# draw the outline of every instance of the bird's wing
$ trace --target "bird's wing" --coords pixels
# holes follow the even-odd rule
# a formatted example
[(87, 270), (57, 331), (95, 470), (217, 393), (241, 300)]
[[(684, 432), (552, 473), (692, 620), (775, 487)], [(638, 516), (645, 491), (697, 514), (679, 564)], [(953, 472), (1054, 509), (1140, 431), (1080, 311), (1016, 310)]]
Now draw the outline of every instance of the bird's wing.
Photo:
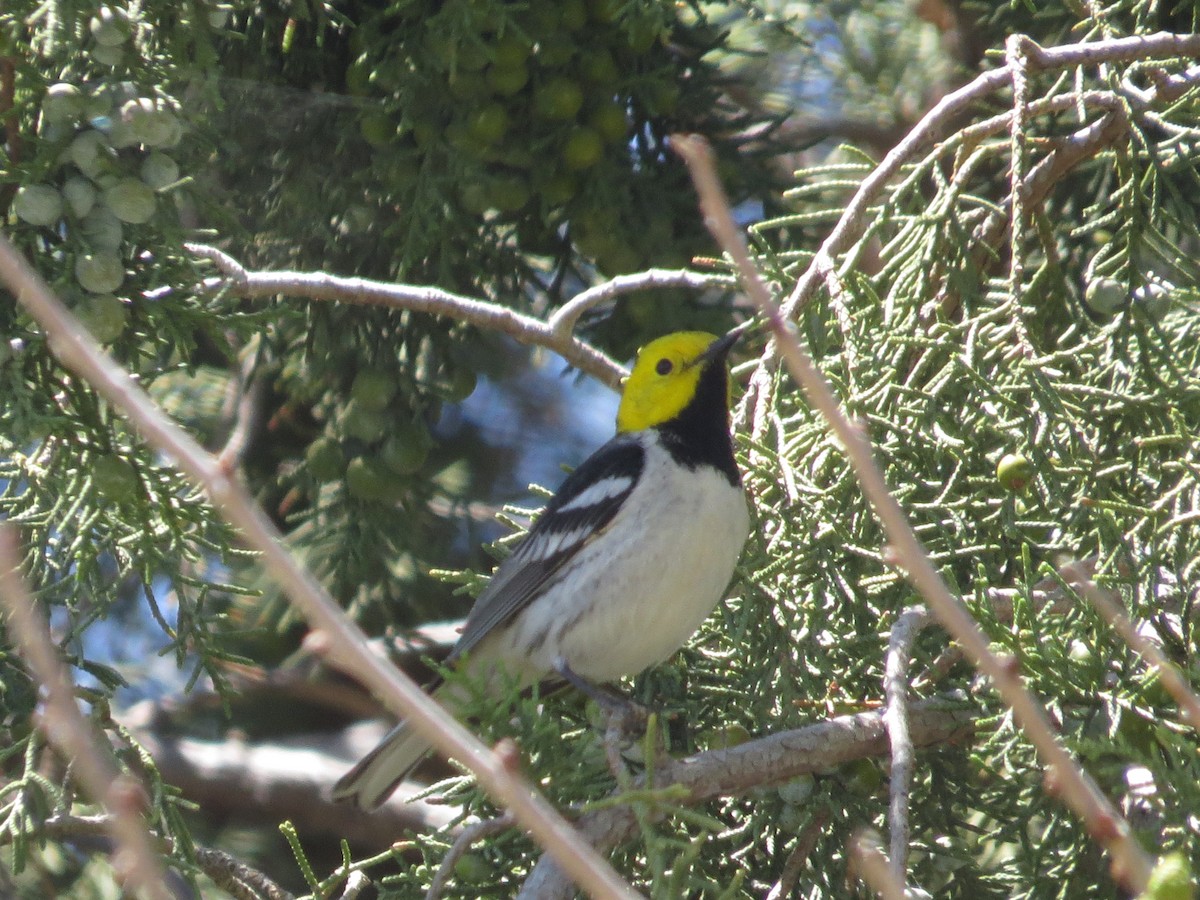
[(636, 485), (644, 464), (644, 449), (636, 436), (620, 434), (602, 446), (569, 475), (515, 551), (495, 571), (491, 580), (468, 615), (461, 638), (450, 655), (451, 661), (471, 649), (496, 628), (507, 623), (533, 600), (559, 571), (611, 521)]

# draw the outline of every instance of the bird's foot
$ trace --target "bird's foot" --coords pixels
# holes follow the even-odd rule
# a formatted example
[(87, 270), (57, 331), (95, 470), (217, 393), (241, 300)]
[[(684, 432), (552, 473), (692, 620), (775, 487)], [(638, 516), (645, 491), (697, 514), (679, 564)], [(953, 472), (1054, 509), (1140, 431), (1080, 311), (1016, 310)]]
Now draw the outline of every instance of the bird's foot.
[(555, 664), (555, 671), (559, 676), (597, 704), (604, 716), (605, 722), (603, 741), (609, 768), (620, 782), (628, 777), (628, 770), (625, 764), (625, 757), (628, 751), (633, 750), (636, 757), (655, 711), (608, 687), (597, 685), (574, 672), (566, 661), (560, 658)]

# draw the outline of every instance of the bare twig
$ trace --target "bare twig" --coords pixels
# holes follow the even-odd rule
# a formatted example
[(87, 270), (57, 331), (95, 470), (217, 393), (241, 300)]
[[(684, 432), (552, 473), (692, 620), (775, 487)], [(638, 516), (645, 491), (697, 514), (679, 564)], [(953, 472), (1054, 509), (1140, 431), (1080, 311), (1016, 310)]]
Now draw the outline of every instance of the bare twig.
[(869, 500), (900, 563), (943, 626), (962, 647), (973, 664), (991, 681), (1036, 750), (1063, 798), (1110, 853), (1114, 878), (1133, 891), (1143, 891), (1151, 870), (1151, 860), (1137, 842), (1129, 826), (1088, 775), (1059, 742), (1045, 709), (1023, 685), (1016, 662), (996, 656), (976, 621), (945, 584), (888, 487), (864, 431), (845, 416), (829, 384), (801, 344), (793, 325), (776, 303), (749, 255), (718, 179), (709, 145), (697, 136), (674, 137), (673, 145), (688, 164), (708, 228), (739, 270), (746, 292), (773, 330), (780, 353), (793, 378), (804, 388), (809, 404), (823, 416), (843, 446), (864, 492)]
[(619, 276), (580, 293), (543, 322), (500, 305), (430, 287), (392, 284), (359, 278), (342, 277), (320, 272), (269, 271), (248, 271), (225, 252), (207, 245), (187, 244), (188, 251), (211, 261), (227, 279), (206, 280), (204, 289), (227, 289), (232, 296), (253, 298), (283, 294), (318, 300), (374, 305), (432, 313), (506, 334), (524, 344), (553, 350), (582, 371), (615, 389), (626, 372), (619, 364), (573, 335), (574, 326), (588, 309), (628, 293), (649, 289), (678, 287), (694, 289), (731, 286), (730, 276), (681, 270), (652, 269), (639, 273)]
[(458, 861), (466, 854), (475, 843), (493, 835), (501, 833), (512, 828), (515, 822), (511, 814), (506, 813), (494, 818), (474, 823), (464, 828), (444, 856), (425, 894), (425, 900), (438, 900), (450, 878)]
[(895, 876), (902, 884), (906, 879), (909, 839), (908, 806), (913, 768), (913, 748), (908, 729), (908, 672), (913, 643), (920, 632), (932, 619), (925, 607), (914, 607), (904, 611), (893, 625), (886, 659), (884, 685), (887, 705), (884, 716), (888, 731), (892, 757), (890, 776), (889, 831), (891, 860)]
[(502, 805), (506, 806), (543, 846), (560, 861), (582, 888), (599, 897), (626, 898), (636, 895), (607, 862), (599, 857), (538, 793), (412, 681), (370, 651), (367, 640), (313, 576), (296, 563), (276, 528), (249, 495), (182, 429), (159, 410), (132, 379), (106, 355), (5, 238), (0, 235), (0, 277), (46, 333), (57, 357), (87, 382), (134, 425), (144, 438), (199, 484), (230, 523), (240, 530), (248, 545), (260, 552), (263, 564), (314, 628), (320, 630), (340, 665), (348, 669), (445, 755), (455, 757), (475, 773), (481, 785)]
[[(647, 785), (645, 775), (633, 779), (628, 790), (637, 793), (646, 788), (662, 789), (674, 786), (686, 789), (672, 794), (672, 803), (693, 806), (715, 797), (736, 796), (773, 783), (780, 783), (802, 775), (817, 773), (856, 759), (885, 756), (889, 749), (881, 710), (837, 717), (808, 726), (755, 739), (735, 747), (709, 751), (676, 761), (666, 760), (657, 763), (653, 785)], [(913, 702), (909, 714), (910, 735), (915, 746), (922, 747), (954, 741), (972, 733), (974, 712), (939, 701)], [(584, 814), (577, 821), (578, 830), (602, 852), (607, 852), (638, 834), (638, 817), (628, 804), (609, 806)], [(517, 896), (526, 900), (564, 900), (574, 895), (570, 884), (552, 858), (542, 857)]]
[[(573, 366), (615, 389), (626, 371), (609, 357), (572, 335), (569, 328), (559, 333), (540, 320), (499, 305), (432, 287), (395, 284), (354, 277), (343, 277), (322, 272), (274, 271), (248, 271), (222, 251), (203, 245), (188, 245), (191, 250), (211, 260), (226, 276), (215, 279), (207, 279), (197, 288), (201, 290), (226, 290), (232, 296), (247, 299), (286, 295), (314, 300), (376, 306), (434, 314), (505, 334), (526, 345), (546, 348), (557, 353)], [(161, 297), (171, 289), (157, 289), (146, 296)]]
[(1159, 677), (1163, 685), (1179, 706), (1193, 729), (1200, 732), (1200, 698), (1192, 690), (1177, 668), (1166, 657), (1158, 646), (1135, 627), (1119, 602), (1119, 594), (1088, 579), (1073, 585), (1098, 611), (1114, 630), (1159, 673)]
[(1024, 281), (1024, 256), (1021, 251), (1028, 205), (1027, 188), (1025, 181), (1027, 135), (1025, 129), (1028, 116), (1028, 93), (1029, 89), (1027, 45), (1033, 43), (1025, 35), (1010, 35), (1006, 43), (1006, 60), (1012, 84), (1012, 115), (1010, 121), (1010, 203), (1011, 209), (1009, 235), (1009, 292), (1017, 341), (1026, 358), (1034, 357), (1034, 349), (1025, 324), (1021, 303)]
[(817, 810), (798, 838), (795, 846), (789, 854), (779, 879), (766, 896), (766, 900), (783, 900), (792, 896), (803, 866), (811, 855), (819, 836), (831, 818), (831, 813), (828, 807), (823, 807)]
[(350, 873), (343, 891), (339, 900), (357, 900), (358, 896), (367, 888), (371, 886), (371, 882), (368, 876), (362, 871), (355, 871)]
[[(215, 884), (239, 900), (292, 900), (292, 895), (281, 888), (261, 872), (250, 867), (223, 851), (195, 846), (195, 863)], [(73, 838), (108, 836), (113, 826), (113, 816), (106, 814), (86, 816), (56, 815), (42, 822), (42, 831), (47, 837), (69, 840)], [(165, 846), (172, 846), (168, 840), (160, 839)]]
[[(507, 334), (523, 344), (550, 349), (584, 372), (615, 389), (626, 372), (620, 365), (572, 334), (579, 319), (588, 309), (630, 293), (651, 289), (682, 288), (698, 290), (733, 286), (729, 275), (680, 270), (653, 269), (617, 277), (581, 292), (553, 313), (546, 323), (503, 306), (434, 288), (394, 284), (359, 278), (342, 277), (320, 272), (249, 271), (222, 250), (203, 244), (186, 244), (188, 251), (212, 262), (225, 278), (206, 279), (200, 287), (204, 290), (226, 289), (234, 297), (253, 298), (283, 294), (318, 300), (373, 305), (431, 313)], [(162, 289), (150, 293), (156, 297), (163, 296)]]
[[(806, 271), (799, 279), (782, 307), (784, 318), (789, 318), (814, 295), (832, 261), (848, 249), (862, 232), (869, 207), (903, 165), (926, 145), (942, 137), (959, 115), (980, 99), (1011, 84), (1012, 74), (1008, 65), (987, 71), (964, 86), (947, 94), (932, 107), (859, 186), (838, 222), (822, 244)], [(1030, 42), (1026, 48), (1027, 69), (1045, 69), (1152, 58), (1193, 57), (1200, 55), (1200, 35), (1158, 34), (1064, 45), (1047, 49)]]
[(729, 275), (696, 272), (688, 270), (650, 269), (642, 272), (617, 276), (606, 282), (583, 291), (562, 306), (550, 316), (546, 327), (559, 340), (568, 340), (580, 317), (594, 307), (622, 295), (643, 290), (665, 288), (679, 288), (702, 289), (714, 287), (730, 288), (734, 286), (734, 281)]
[(164, 882), (164, 871), (141, 814), (146, 795), (143, 786), (130, 776), (121, 774), (112, 758), (102, 748), (106, 746), (76, 705), (72, 684), (50, 636), (49, 625), (40, 612), (19, 570), (21, 556), (15, 527), (0, 523), (0, 598), (8, 613), (7, 626), (32, 673), (46, 693), (42, 727), (51, 743), (71, 766), (89, 796), (111, 812), (107, 824), (118, 849), (113, 861), (116, 871), (132, 888), (158, 900), (167, 900), (171, 895)]
[(244, 285), (248, 279), (247, 270), (235, 259), (230, 255), (216, 247), (198, 243), (184, 243), (184, 249), (198, 258), (209, 260), (227, 280), (236, 285)]
[(890, 863), (882, 848), (878, 833), (871, 831), (860, 831), (851, 838), (850, 845), (850, 861), (852, 871), (872, 889), (883, 900), (908, 900), (904, 881), (895, 875), (894, 863)]
[(240, 900), (293, 900), (293, 895), (281, 888), (261, 872), (246, 865), (236, 858), (223, 851), (211, 848), (195, 847), (197, 865), (219, 886), (228, 891)]

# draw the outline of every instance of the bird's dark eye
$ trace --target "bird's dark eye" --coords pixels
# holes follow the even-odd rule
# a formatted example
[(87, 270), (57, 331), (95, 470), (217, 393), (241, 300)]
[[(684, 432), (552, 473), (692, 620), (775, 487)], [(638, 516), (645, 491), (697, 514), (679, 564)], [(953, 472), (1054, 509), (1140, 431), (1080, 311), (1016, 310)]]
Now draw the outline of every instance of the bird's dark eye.
[(656, 365), (656, 371), (659, 375), (664, 376), (670, 373), (673, 369), (673, 364), (671, 360), (666, 358), (661, 358)]

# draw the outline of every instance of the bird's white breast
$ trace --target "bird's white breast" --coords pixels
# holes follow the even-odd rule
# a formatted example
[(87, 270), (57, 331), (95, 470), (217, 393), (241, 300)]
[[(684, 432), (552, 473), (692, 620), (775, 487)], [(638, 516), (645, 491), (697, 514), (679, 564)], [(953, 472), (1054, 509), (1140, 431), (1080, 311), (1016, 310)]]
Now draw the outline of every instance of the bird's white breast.
[(572, 560), (558, 579), (508, 626), (489, 638), (484, 654), (533, 680), (547, 674), (560, 656), (581, 677), (599, 682), (637, 673), (667, 658), (687, 641), (718, 603), (727, 586), (750, 527), (743, 491), (708, 465), (691, 471), (674, 464), (656, 438), (648, 434), (645, 440), (646, 456), (642, 477), (621, 510), (598, 537)]

